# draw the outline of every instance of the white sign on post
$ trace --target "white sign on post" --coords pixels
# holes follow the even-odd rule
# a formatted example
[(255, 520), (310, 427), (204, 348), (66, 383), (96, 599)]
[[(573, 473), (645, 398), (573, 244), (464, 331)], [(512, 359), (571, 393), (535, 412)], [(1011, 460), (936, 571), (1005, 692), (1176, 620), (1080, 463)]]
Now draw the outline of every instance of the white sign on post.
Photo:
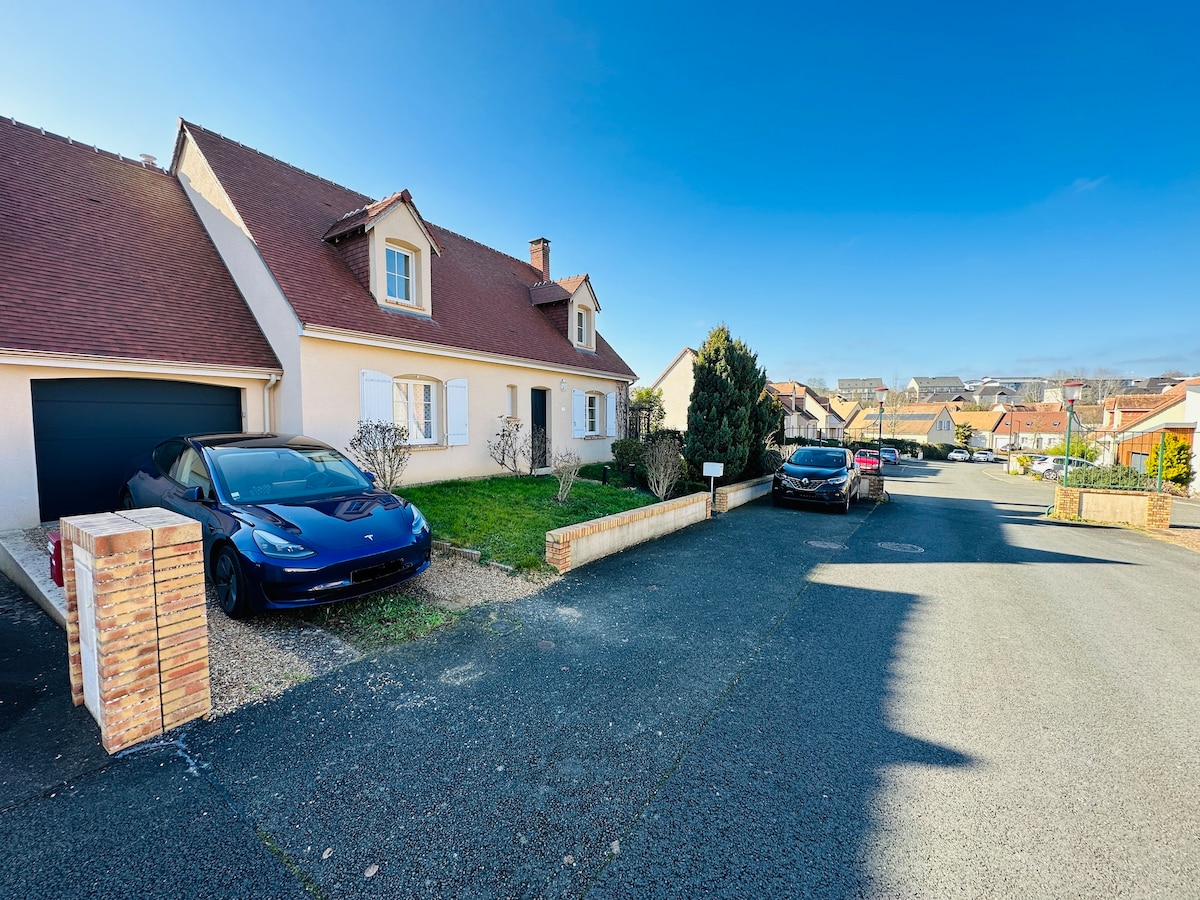
[(710, 495), (715, 495), (715, 477), (722, 477), (724, 470), (724, 464), (717, 462), (706, 462), (702, 464), (703, 476), (710, 478)]

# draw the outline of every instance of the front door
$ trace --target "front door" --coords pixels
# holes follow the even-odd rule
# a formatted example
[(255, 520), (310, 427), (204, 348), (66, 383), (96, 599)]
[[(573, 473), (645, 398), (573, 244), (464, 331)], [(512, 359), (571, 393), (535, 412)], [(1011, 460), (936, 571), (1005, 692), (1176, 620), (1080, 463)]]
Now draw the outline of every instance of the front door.
[(532, 465), (534, 469), (544, 468), (548, 466), (549, 449), (547, 411), (549, 390), (534, 388), (531, 392), (531, 431), (530, 436), (533, 452)]

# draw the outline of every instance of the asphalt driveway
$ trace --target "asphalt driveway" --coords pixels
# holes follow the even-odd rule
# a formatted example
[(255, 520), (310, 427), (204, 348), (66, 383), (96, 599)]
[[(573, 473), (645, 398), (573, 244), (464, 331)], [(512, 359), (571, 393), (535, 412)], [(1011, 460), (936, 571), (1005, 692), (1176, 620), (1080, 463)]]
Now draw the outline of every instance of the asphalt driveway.
[[(27, 615), (22, 599), (0, 593), (0, 718), (0, 820), (10, 860), (0, 871), (0, 896), (489, 897), (1101, 895), (1192, 896), (1200, 876), (1200, 675), (1200, 606), (1195, 553), (1132, 532), (1053, 525), (1040, 518), (1051, 491), (984, 466), (924, 463), (889, 472), (891, 503), (842, 515), (752, 505), (587, 567), (527, 601), (477, 608), (448, 633), (346, 666), (265, 704), (183, 729), (170, 741), (111, 760), (100, 750), (86, 712), (70, 707), (60, 631)], [(32, 692), (18, 676), (32, 666), (40, 674)]]

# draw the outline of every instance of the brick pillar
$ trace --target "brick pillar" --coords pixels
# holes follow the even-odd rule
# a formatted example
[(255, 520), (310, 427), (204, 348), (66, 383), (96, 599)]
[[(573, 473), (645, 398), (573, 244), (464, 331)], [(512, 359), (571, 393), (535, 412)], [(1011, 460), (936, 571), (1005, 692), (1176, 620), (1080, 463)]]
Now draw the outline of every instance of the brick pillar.
[(153, 560), (150, 531), (112, 513), (62, 519), (60, 524), (69, 574), (65, 580), (72, 697), (76, 705), (85, 705), (100, 726), (101, 742), (110, 754), (162, 733), (162, 723), (153, 578)]
[(63, 541), (69, 665), (74, 704), (86, 706), (100, 726), (102, 745), (112, 754), (210, 711), (207, 630), (199, 523), (167, 510), (137, 510), (120, 515), (109, 513), (63, 519), (60, 524)]
[(211, 711), (211, 704), (203, 552), (199, 526), (195, 522), (163, 509), (143, 509), (121, 513), (124, 518), (150, 529), (152, 537), (163, 729), (167, 731)]
[(884, 494), (884, 478), (881, 474), (869, 473), (864, 476), (868, 484), (868, 500), (882, 501)]
[(1080, 518), (1081, 489), (1077, 488), (1065, 487), (1060, 484), (1056, 486), (1053, 518), (1076, 519)]
[(1146, 518), (1147, 517), (1146, 527), (1153, 529), (1166, 529), (1170, 527), (1170, 519), (1172, 500), (1171, 495), (1163, 493), (1152, 493), (1147, 496)]

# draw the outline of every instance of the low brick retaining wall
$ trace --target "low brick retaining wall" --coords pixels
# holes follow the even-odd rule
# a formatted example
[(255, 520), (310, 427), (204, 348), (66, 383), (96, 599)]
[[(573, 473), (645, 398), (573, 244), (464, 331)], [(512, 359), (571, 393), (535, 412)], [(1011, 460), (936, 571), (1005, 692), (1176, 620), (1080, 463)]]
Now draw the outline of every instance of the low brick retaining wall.
[(698, 493), (550, 531), (546, 535), (546, 559), (560, 574), (639, 543), (653, 539), (709, 518), (711, 505), (709, 493)]
[(713, 512), (723, 513), (771, 493), (772, 474), (758, 478), (716, 488), (713, 504)]
[(1113, 524), (1123, 524), (1141, 528), (1170, 528), (1171, 494), (1155, 493), (1068, 487), (1058, 485), (1056, 489), (1053, 517)]

